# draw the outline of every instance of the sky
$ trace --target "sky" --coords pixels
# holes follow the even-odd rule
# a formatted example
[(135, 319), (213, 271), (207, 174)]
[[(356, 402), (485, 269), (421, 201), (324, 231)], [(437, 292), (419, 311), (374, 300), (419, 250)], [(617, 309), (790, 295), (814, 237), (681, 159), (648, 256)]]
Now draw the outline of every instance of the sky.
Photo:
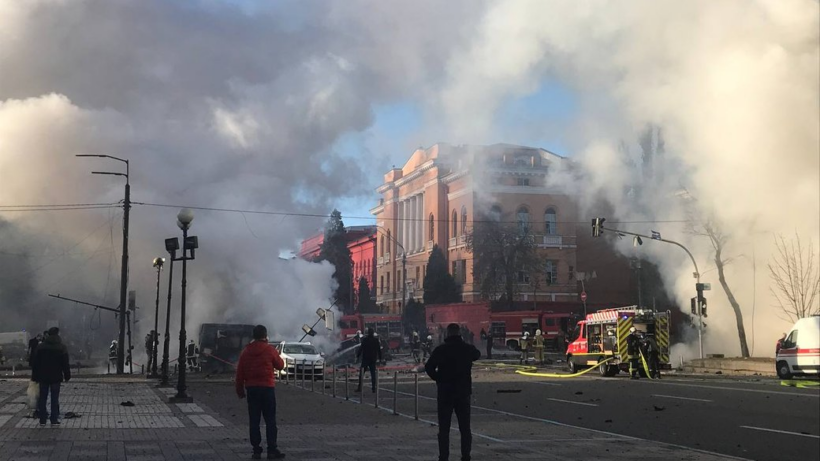
[[(818, 6), (815, 0), (633, 1), (385, 1), (73, 0), (0, 1), (0, 325), (39, 330), (44, 320), (62, 320), (69, 331), (92, 331), (100, 341), (107, 340), (109, 318), (93, 324), (90, 314), (45, 296), (55, 292), (112, 306), (118, 302), (122, 178), (90, 175), (91, 171), (121, 167), (114, 161), (75, 158), (77, 153), (106, 153), (131, 160), (132, 190), (130, 287), (138, 291), (139, 318), (152, 318), (156, 275), (149, 262), (164, 253), (163, 239), (179, 234), (174, 217), (182, 206), (197, 206), (192, 231), (201, 240), (196, 262), (190, 265), (188, 330), (206, 321), (265, 322), (275, 334), (285, 336), (313, 320), (315, 308), (329, 305), (332, 267), (276, 258), (322, 226), (329, 211), (338, 207), (346, 217), (369, 216), (383, 174), (393, 165), (401, 166), (415, 149), (441, 142), (476, 145), (506, 143), (541, 147), (573, 159), (578, 168), (572, 175), (557, 175), (551, 179), (577, 198), (581, 216), (593, 216), (595, 204), (605, 200), (619, 220), (633, 222), (629, 230), (646, 232), (644, 223), (663, 223), (663, 235), (684, 242), (708, 270), (715, 253), (707, 240), (687, 232), (682, 224), (688, 213), (717, 222), (730, 234), (726, 252), (734, 258), (726, 274), (739, 287), (737, 295), (744, 309), (761, 306), (752, 322), (763, 342), (773, 342), (788, 325), (777, 316), (764, 267), (774, 255), (774, 235), (798, 236), (820, 248), (820, 132), (820, 74)], [(645, 256), (658, 264), (673, 298), (685, 307), (691, 294), (691, 272), (682, 255), (644, 245)], [(733, 317), (725, 297), (712, 298), (710, 346), (734, 354)], [(641, 169), (638, 139), (648, 125), (661, 128), (666, 148), (648, 177)], [(92, 209), (38, 210), (19, 205), (110, 204)], [(348, 226), (368, 222), (346, 218)]]

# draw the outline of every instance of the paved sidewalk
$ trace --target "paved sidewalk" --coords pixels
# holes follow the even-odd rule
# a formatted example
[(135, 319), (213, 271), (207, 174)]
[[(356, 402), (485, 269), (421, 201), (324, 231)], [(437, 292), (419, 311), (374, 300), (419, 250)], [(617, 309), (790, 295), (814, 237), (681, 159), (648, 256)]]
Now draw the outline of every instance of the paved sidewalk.
[[(206, 384), (216, 394), (211, 399), (234, 399), (226, 405), (238, 414), (219, 415), (201, 401), (203, 384), (190, 383), (195, 404), (170, 405), (166, 397), (174, 389), (156, 389), (143, 382), (131, 383), (98, 379), (64, 384), (61, 400), (62, 411), (80, 413), (80, 418), (64, 420), (61, 427), (39, 427), (36, 420), (27, 417), (30, 412), (24, 405), (26, 381), (0, 381), (0, 460), (28, 461), (111, 460), (145, 461), (162, 460), (226, 460), (249, 459), (251, 450), (247, 440), (248, 425), (236, 423), (245, 419), (239, 411), (246, 404), (235, 401), (231, 384)], [(400, 461), (433, 460), (437, 458), (436, 429), (430, 420), (434, 418), (434, 402), (420, 401), (420, 422), (409, 416), (395, 416), (389, 411), (318, 393), (323, 385), (317, 384), (315, 393), (280, 383), (277, 387), (279, 444), (290, 460), (313, 461)], [(523, 419), (491, 412), (474, 411), (474, 460), (571, 459), (623, 459), (640, 457), (645, 460), (714, 460), (723, 458), (662, 444), (605, 433)], [(398, 400), (399, 412), (413, 414), (413, 398), (401, 395)], [(451, 440), (453, 459), (458, 459), (458, 433), (456, 429)], [(392, 395), (384, 391), (381, 405), (392, 405)], [(123, 401), (133, 402), (134, 406), (120, 406)], [(372, 400), (372, 394), (365, 394), (367, 400)]]

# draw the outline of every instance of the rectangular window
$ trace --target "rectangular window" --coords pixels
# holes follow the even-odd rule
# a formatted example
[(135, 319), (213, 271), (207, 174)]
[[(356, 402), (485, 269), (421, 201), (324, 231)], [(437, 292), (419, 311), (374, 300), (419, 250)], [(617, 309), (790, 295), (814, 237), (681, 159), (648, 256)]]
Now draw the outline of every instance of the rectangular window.
[(530, 278), (528, 272), (521, 270), (522, 271), (518, 271), (518, 277), (517, 275), (518, 283), (528, 283), (530, 282)]
[(528, 178), (517, 178), (517, 185), (520, 186), (529, 186), (530, 184), (530, 179)]
[(384, 294), (384, 276), (380, 276), (379, 293), (380, 294)]
[(458, 270), (457, 261), (452, 261), (451, 266), (452, 267), (451, 272), (452, 275), (454, 280), (457, 281), (458, 281)]
[(575, 275), (574, 266), (570, 265), (568, 271), (568, 277), (569, 281), (573, 281), (575, 277)]
[(389, 294), (391, 285), (390, 275), (392, 275), (388, 272), (386, 276), (387, 277), (386, 282), (386, 290)]
[(394, 292), (397, 292), (402, 290), (402, 285), (401, 287), (402, 281), (402, 272), (397, 270), (397, 274), (395, 280), (395, 285)]
[(552, 285), (557, 283), (557, 261), (547, 261), (545, 267), (545, 280), (548, 285)]
[(461, 276), (461, 281), (462, 283), (466, 283), (466, 265), (467, 261), (465, 260), (460, 260), (459, 263), (460, 263), (460, 267), (459, 272)]

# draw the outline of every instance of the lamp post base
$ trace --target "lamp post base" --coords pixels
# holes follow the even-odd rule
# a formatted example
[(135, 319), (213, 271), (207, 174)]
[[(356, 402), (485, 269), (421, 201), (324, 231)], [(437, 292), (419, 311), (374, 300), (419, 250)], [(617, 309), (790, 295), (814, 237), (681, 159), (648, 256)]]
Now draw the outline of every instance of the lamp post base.
[(152, 373), (146, 376), (147, 379), (161, 379), (161, 375), (157, 373)]
[(184, 403), (193, 403), (193, 397), (185, 395), (180, 397), (175, 395), (176, 396), (169, 397), (169, 403), (173, 404)]

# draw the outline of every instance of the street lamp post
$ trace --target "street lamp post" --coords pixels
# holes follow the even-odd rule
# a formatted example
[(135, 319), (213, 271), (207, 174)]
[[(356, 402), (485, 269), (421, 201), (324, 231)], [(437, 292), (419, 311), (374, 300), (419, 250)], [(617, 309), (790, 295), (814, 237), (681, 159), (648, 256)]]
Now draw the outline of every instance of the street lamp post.
[(86, 157), (107, 158), (119, 161), (125, 163), (126, 167), (126, 173), (92, 171), (92, 174), (122, 176), (126, 178), (125, 193), (123, 205), (124, 212), (123, 221), (123, 246), (122, 255), (121, 278), (119, 314), (119, 327), (117, 357), (117, 374), (124, 374), (124, 351), (122, 346), (125, 342), (126, 318), (126, 310), (128, 275), (128, 249), (129, 217), (131, 205), (130, 196), (130, 165), (128, 160), (108, 155), (100, 154), (79, 154), (75, 157)]
[[(180, 315), (181, 319), (179, 338), (178, 378), (177, 389), (177, 394), (171, 398), (172, 403), (192, 402), (193, 399), (187, 395), (185, 354), (186, 350), (186, 339), (187, 339), (185, 322), (186, 312), (187, 263), (187, 261), (195, 259), (195, 250), (198, 246), (197, 237), (193, 236), (189, 238), (188, 231), (194, 216), (193, 211), (189, 209), (182, 209), (177, 216), (178, 220), (177, 224), (183, 232), (182, 263), (182, 278), (181, 301)], [(187, 254), (190, 249), (190, 256)]]
[(151, 339), (152, 343), (151, 357), (152, 367), (150, 371), (149, 378), (155, 379), (159, 377), (157, 370), (158, 348), (159, 341), (158, 340), (158, 327), (159, 305), (160, 280), (161, 272), (165, 259), (160, 257), (158, 257), (153, 259), (153, 265), (157, 270), (157, 277), (155, 311), (155, 323)]
[(177, 237), (165, 239), (165, 247), (170, 256), (168, 289), (165, 326), (164, 338), (163, 359), (161, 370), (161, 381), (160, 386), (169, 386), (169, 364), (170, 332), (170, 319), (173, 279), (173, 266), (176, 259), (176, 252), (179, 248), (179, 241)]

